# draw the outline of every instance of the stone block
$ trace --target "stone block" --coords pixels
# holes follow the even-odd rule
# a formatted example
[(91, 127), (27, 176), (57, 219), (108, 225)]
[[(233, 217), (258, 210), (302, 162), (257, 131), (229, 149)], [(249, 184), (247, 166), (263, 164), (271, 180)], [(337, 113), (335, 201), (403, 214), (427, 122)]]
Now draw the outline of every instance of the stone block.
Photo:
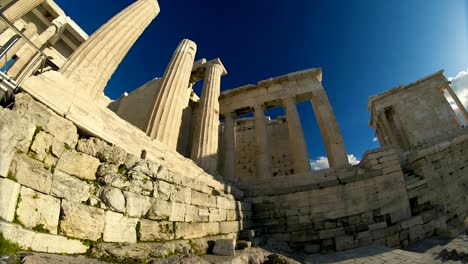
[(304, 246), (304, 253), (308, 254), (312, 254), (319, 253), (320, 251), (320, 245), (316, 244), (308, 244)]
[(185, 217), (184, 221), (187, 222), (204, 222), (199, 220), (199, 210), (197, 206), (191, 205), (185, 205)]
[(104, 230), (105, 218), (105, 211), (102, 209), (84, 205), (80, 203), (63, 200), (62, 203), (62, 208), (63, 216), (60, 222), (60, 226), (61, 232), (67, 236), (96, 241), (101, 238), (102, 234)]
[(37, 127), (17, 113), (8, 109), (0, 107), (0, 142), (3, 142), (0, 145), (0, 176), (7, 177), (12, 162), (16, 152), (17, 151), (27, 152), (36, 128)]
[(213, 208), (209, 208), (209, 221), (212, 222), (217, 222), (226, 221), (227, 217), (226, 214), (227, 216), (226, 210), (222, 209)]
[(399, 235), (399, 239), (400, 241), (407, 240), (408, 240), (409, 236), (409, 230), (402, 230)]
[(174, 185), (167, 182), (158, 180), (154, 182), (154, 197), (159, 199), (167, 201), (171, 199), (172, 196), (175, 191), (175, 187)]
[(341, 227), (339, 228), (331, 229), (327, 230), (323, 230), (319, 231), (319, 239), (333, 238), (334, 237), (341, 236), (345, 234), (344, 230), (345, 229)]
[(185, 220), (185, 216), (186, 210), (185, 204), (174, 202), (172, 202), (171, 209), (171, 213), (169, 217), (169, 221), (182, 222)]
[(23, 186), (20, 192), (21, 197), (21, 201), (18, 205), (17, 213), (18, 219), (24, 225), (29, 228), (34, 228), (42, 225), (42, 227), (48, 229), (50, 233), (57, 234), (57, 230), (60, 212), (60, 200), (51, 196), (42, 194), (31, 189), (27, 188)]
[(351, 249), (355, 247), (354, 239), (353, 236), (341, 236), (335, 238), (335, 243), (336, 251), (343, 251), (349, 249)]
[(128, 216), (133, 217), (141, 217), (145, 216), (148, 212), (151, 206), (150, 198), (149, 197), (140, 195), (132, 192), (124, 191), (123, 194), (124, 194), (126, 203), (125, 203)]
[(91, 156), (71, 150), (72, 151), (64, 151), (57, 164), (56, 169), (69, 174), (85, 180), (96, 180), (96, 172), (100, 164), (99, 160)]
[(407, 229), (411, 227), (416, 225), (420, 225), (423, 224), (422, 218), (419, 214), (419, 216), (412, 217), (408, 219), (404, 220), (398, 223), (400, 224), (402, 229)]
[(17, 182), (23, 185), (38, 191), (46, 194), (50, 193), (52, 182), (52, 175), (50, 171), (44, 168), (44, 164), (36, 160), (32, 159), (26, 155), (21, 154), (17, 154), (12, 162), (10, 170), (13, 174)]
[(140, 222), (139, 237), (141, 241), (152, 241), (167, 240), (173, 240), (175, 235), (173, 223), (164, 221), (159, 222), (143, 219), (141, 219)]
[(90, 187), (87, 183), (58, 170), (54, 172), (50, 194), (56, 197), (65, 199), (70, 201), (79, 202), (87, 201), (90, 195)]
[(360, 247), (364, 247), (372, 244), (373, 240), (374, 239), (370, 236), (368, 237), (364, 237), (357, 239), (357, 245), (355, 246)]
[(217, 207), (222, 209), (226, 209), (235, 210), (236, 208), (236, 202), (233, 196), (231, 199), (230, 199), (226, 197), (221, 196), (217, 196), (216, 199), (217, 203)]
[(193, 205), (197, 205), (202, 206), (215, 208), (216, 206), (216, 197), (212, 195), (207, 194), (192, 190), (191, 196), (192, 202)]
[(34, 100), (29, 94), (22, 93), (15, 96), (15, 104), (13, 110), (23, 116), (37, 127), (41, 127), (42, 130), (54, 136), (58, 141), (63, 142), (74, 148), (78, 140), (77, 130), (74, 124), (70, 121), (58, 115), (54, 112), (44, 105)]
[(410, 242), (414, 242), (420, 240), (424, 238), (423, 234), (422, 225), (415, 225), (409, 229), (409, 238)]
[(373, 219), (373, 213), (372, 211), (368, 211), (362, 214), (361, 215), (361, 219), (362, 223), (368, 223), (372, 221)]
[(118, 165), (125, 163), (127, 157), (127, 153), (121, 148), (114, 145), (111, 145), (104, 141), (97, 138), (90, 138), (88, 139), (79, 139), (77, 147), (77, 151), (84, 153), (97, 158), (102, 162), (106, 162)]
[(190, 188), (186, 187), (176, 186), (174, 191), (171, 197), (171, 201), (178, 202), (186, 204), (190, 204), (191, 202), (191, 194), (192, 190)]
[(385, 237), (385, 230), (383, 229), (377, 229), (379, 230), (375, 230), (371, 232), (372, 234), (373, 239), (376, 240), (381, 239)]
[(122, 214), (117, 213), (110, 211), (106, 211), (105, 218), (105, 223), (103, 239), (106, 242), (137, 243), (136, 227), (138, 220), (137, 218), (130, 218), (126, 217)]
[(126, 209), (126, 203), (125, 198), (121, 190), (116, 188), (105, 186), (100, 192), (100, 198), (109, 209), (114, 211), (123, 213)]
[(151, 199), (151, 206), (148, 212), (147, 217), (148, 219), (155, 220), (168, 220), (172, 213), (172, 203), (170, 202), (164, 201), (157, 199)]
[(35, 135), (35, 138), (31, 146), (31, 150), (36, 154), (38, 160), (42, 161), (46, 158), (48, 154), (53, 155), (56, 157), (60, 157), (64, 150), (64, 143), (59, 141), (55, 139), (55, 137), (43, 131), (41, 131)]
[(352, 225), (356, 225), (361, 223), (361, 216), (359, 215), (353, 215), (355, 216), (350, 216), (349, 219), (349, 224)]
[(20, 191), (21, 185), (13, 181), (6, 179), (0, 178), (0, 218), (1, 218), (7, 221), (12, 222), (14, 218), (18, 197)]
[(235, 210), (228, 210), (226, 211), (227, 217), (226, 221), (232, 221), (241, 219), (240, 214), (242, 213)]
[(400, 245), (399, 235), (398, 233), (387, 237), (386, 238), (386, 245), (389, 247), (396, 247)]
[(387, 236), (389, 236), (399, 232), (400, 230), (401, 232), (401, 226), (398, 224), (394, 224), (396, 225), (389, 226), (389, 227), (385, 229), (386, 235)]
[(379, 222), (377, 223), (371, 224), (368, 226), (370, 231), (386, 228), (387, 226), (386, 222)]
[(30, 249), (33, 251), (60, 254), (83, 254), (87, 252), (88, 247), (83, 245), (81, 241), (77, 240), (72, 240), (62, 236), (34, 232), (34, 231), (24, 229), (18, 225), (0, 221), (0, 232), (7, 240), (17, 244), (24, 250)]
[(235, 239), (218, 239), (220, 240), (216, 240), (215, 243), (213, 250), (213, 254), (215, 255), (224, 256), (233, 256), (235, 253)]
[(202, 237), (209, 235), (214, 235), (219, 233), (219, 223), (194, 223), (176, 222), (175, 225), (175, 229), (176, 239), (180, 238), (183, 239), (188, 239)]
[(251, 241), (239, 240), (236, 243), (236, 248), (237, 250), (241, 250), (251, 248), (252, 244), (252, 242)]
[(226, 222), (220, 222), (219, 225), (219, 232), (222, 234), (236, 233), (240, 231), (242, 228), (242, 223), (239, 221), (230, 221)]

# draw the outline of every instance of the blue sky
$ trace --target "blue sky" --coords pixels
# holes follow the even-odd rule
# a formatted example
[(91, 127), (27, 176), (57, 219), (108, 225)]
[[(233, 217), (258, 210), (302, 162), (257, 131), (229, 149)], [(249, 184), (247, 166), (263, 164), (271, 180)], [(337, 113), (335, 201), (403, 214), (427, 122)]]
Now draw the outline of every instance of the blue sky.
[[(374, 135), (368, 124), (367, 100), (369, 96), (379, 93), (398, 85), (409, 83), (444, 68), (447, 77), (453, 77), (468, 69), (468, 0), (405, 0), (383, 1), (367, 0), (345, 1), (339, 0), (317, 1), (307, 0), (271, 1), (257, 0), (217, 1), (160, 0), (161, 12), (140, 38), (124, 60), (107, 86), (105, 93), (112, 98), (116, 98), (125, 91), (129, 92), (153, 78), (161, 76), (179, 41), (187, 37), (198, 44), (197, 58), (211, 58), (220, 57), (228, 71), (222, 82), (222, 91), (306, 68), (323, 67), (323, 83), (340, 125), (348, 152), (359, 158), (366, 150), (378, 147), (378, 143), (373, 141)], [(89, 35), (114, 15), (134, 1), (128, 0), (55, 0)], [(312, 160), (326, 155), (310, 102), (298, 104), (309, 150), (309, 155)], [(282, 110), (273, 110), (268, 113), (273, 116), (282, 114)]]

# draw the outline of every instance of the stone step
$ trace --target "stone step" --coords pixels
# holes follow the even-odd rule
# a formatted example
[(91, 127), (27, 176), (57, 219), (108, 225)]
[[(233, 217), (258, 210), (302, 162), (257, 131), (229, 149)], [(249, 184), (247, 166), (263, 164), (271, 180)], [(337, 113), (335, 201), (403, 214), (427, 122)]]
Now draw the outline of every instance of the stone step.
[(428, 181), (427, 177), (426, 179), (419, 179), (419, 180), (409, 184), (408, 182), (406, 185), (407, 189), (412, 189), (422, 185), (428, 182)]

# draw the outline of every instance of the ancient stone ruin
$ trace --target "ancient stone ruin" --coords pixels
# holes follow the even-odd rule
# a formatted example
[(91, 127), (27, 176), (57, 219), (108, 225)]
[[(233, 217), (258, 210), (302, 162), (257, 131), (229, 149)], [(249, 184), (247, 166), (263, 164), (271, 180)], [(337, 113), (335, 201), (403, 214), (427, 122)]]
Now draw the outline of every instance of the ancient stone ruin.
[[(0, 85), (3, 105), (0, 109), (0, 232), (2, 239), (18, 245), (22, 250), (63, 254), (84, 254), (109, 261), (130, 259), (143, 261), (179, 254), (202, 254), (234, 255), (235, 250), (255, 246), (281, 249), (286, 252), (329, 253), (374, 245), (401, 248), (433, 235), (454, 236), (463, 231), (468, 211), (468, 114), (441, 70), (411, 84), (396, 87), (369, 99), (370, 123), (382, 147), (366, 152), (358, 165), (349, 164), (345, 144), (322, 82), (322, 68), (307, 69), (221, 92), (221, 80), (229, 67), (218, 58), (194, 61), (198, 46), (192, 41), (184, 38), (176, 49), (163, 75), (113, 101), (102, 93), (110, 78), (135, 41), (161, 10), (156, 0), (137, 0), (89, 36), (51, 0), (21, 0), (8, 4), (1, 15), (0, 44), (9, 49), (2, 60), (12, 62), (5, 73), (0, 73)], [(311, 171), (305, 140), (296, 104), (309, 101), (316, 116), (331, 168), (318, 171)], [(284, 107), (286, 116), (271, 120), (265, 113), (272, 107)], [(462, 121), (454, 112), (443, 93), (446, 89), (461, 111)], [(199, 96), (191, 89), (197, 81), (203, 81), (203, 92)], [(256, 249), (255, 254), (266, 260), (269, 254)]]

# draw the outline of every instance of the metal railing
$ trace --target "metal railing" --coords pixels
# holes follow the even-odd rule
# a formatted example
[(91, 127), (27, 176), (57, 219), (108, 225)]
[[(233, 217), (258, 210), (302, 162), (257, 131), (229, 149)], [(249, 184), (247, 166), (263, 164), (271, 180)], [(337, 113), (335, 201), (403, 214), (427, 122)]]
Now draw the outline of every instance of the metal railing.
[(40, 60), (42, 60), (40, 68), (42, 72), (46, 64), (50, 61), (48, 56), (27, 37), (23, 33), (23, 32), (16, 27), (12, 22), (1, 13), (0, 14), (0, 22), (6, 23), (8, 26), (16, 35), (5, 44), (0, 54), (0, 61), (3, 57), (7, 58), (7, 54), (10, 49), (21, 39), (25, 41), (26, 45), (30, 45), (36, 52), (35, 58), (33, 62), (29, 64), (27, 68), (21, 72), (16, 81), (15, 80), (14, 93), (19, 88), (21, 84), (24, 80), (29, 74), (37, 65)]

